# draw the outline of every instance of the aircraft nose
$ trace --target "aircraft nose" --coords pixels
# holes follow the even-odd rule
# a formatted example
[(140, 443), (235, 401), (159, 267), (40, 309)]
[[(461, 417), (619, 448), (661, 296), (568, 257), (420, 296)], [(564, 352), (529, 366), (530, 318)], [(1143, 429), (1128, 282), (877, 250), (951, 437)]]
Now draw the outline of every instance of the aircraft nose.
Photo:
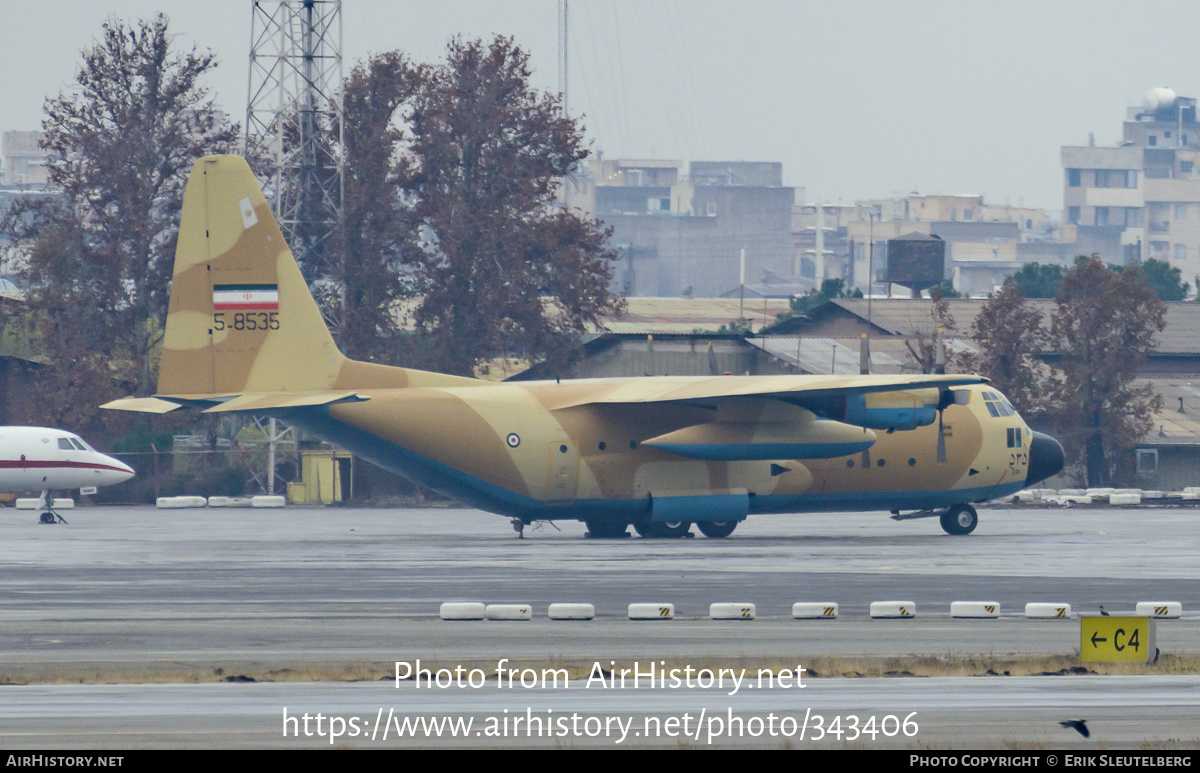
[(119, 460), (112, 457), (104, 456), (105, 463), (113, 468), (106, 475), (109, 479), (108, 483), (113, 484), (123, 482), (131, 478), (135, 475), (135, 471), (128, 465)]
[(1029, 464), (1026, 482), (1027, 487), (1053, 476), (1062, 470), (1065, 464), (1065, 455), (1062, 446), (1054, 437), (1038, 432), (1034, 432), (1029, 452)]

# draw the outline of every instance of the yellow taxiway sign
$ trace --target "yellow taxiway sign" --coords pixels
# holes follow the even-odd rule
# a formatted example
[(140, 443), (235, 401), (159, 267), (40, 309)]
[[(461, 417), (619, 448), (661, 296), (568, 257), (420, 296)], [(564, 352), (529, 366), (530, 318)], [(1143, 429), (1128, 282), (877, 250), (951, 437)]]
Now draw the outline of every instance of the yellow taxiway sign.
[(1086, 662), (1152, 662), (1155, 658), (1155, 620), (1141, 616), (1118, 617), (1114, 616), (1081, 616), (1081, 659)]

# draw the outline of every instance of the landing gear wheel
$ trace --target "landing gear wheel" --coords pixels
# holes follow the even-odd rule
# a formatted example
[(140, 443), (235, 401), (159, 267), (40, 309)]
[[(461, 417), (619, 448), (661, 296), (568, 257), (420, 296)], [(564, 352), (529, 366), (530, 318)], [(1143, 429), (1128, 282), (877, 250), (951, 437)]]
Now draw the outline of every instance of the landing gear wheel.
[(56, 517), (54, 513), (50, 512), (44, 512), (40, 515), (39, 522), (45, 524), (52, 524), (56, 523)]
[(635, 529), (639, 535), (645, 538), (680, 538), (689, 534), (692, 522), (665, 522), (643, 521), (634, 523)]
[(724, 538), (732, 534), (737, 525), (737, 521), (703, 521), (696, 524), (700, 531), (708, 538)]
[(940, 522), (944, 531), (951, 535), (967, 535), (974, 531), (978, 523), (978, 515), (971, 505), (961, 504), (949, 507), (940, 517)]
[(607, 520), (590, 520), (585, 522), (589, 533), (590, 538), (618, 538), (627, 536), (627, 530), (628, 526), (627, 522)]

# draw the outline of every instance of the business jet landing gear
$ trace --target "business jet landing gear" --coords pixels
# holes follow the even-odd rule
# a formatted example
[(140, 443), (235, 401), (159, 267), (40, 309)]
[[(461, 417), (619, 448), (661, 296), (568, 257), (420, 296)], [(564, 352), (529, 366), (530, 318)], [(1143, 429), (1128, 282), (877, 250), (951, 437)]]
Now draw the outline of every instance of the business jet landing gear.
[(65, 519), (52, 509), (53, 499), (52, 492), (47, 491), (43, 491), (39, 501), (39, 508), (42, 512), (38, 521), (43, 524), (67, 523)]
[(967, 535), (974, 531), (978, 523), (978, 517), (974, 508), (968, 504), (951, 505), (940, 517), (940, 523), (945, 532), (951, 535)]
[(738, 521), (730, 521), (705, 521), (697, 522), (697, 526), (704, 535), (709, 538), (721, 538), (728, 537), (736, 528)]

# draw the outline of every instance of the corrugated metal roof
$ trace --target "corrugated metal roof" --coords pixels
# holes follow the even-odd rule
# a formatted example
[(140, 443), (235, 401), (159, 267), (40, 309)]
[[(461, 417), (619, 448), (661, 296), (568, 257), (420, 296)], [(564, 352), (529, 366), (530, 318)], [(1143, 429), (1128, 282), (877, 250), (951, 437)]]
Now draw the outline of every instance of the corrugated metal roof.
[(1200, 445), (1200, 374), (1195, 378), (1137, 380), (1135, 384), (1139, 386), (1150, 383), (1163, 398), (1163, 409), (1154, 414), (1154, 427), (1143, 439), (1140, 445), (1155, 446)]
[[(799, 336), (767, 336), (746, 338), (747, 343), (790, 365), (798, 365), (805, 373), (818, 374), (859, 375), (860, 361), (860, 339), (815, 338)], [(872, 339), (870, 347), (872, 373), (899, 373), (913, 370), (904, 366), (913, 362), (902, 340)]]
[[(1200, 354), (1200, 303), (1192, 301), (1167, 302), (1166, 327), (1157, 337), (1157, 354)], [(871, 303), (871, 321), (873, 325), (899, 336), (909, 335), (916, 331), (928, 330), (931, 324), (930, 300), (913, 299), (874, 299)], [(969, 333), (986, 299), (946, 299), (947, 308), (956, 325), (955, 329), (961, 336)], [(865, 320), (867, 316), (867, 299), (834, 299), (829, 303)], [(1056, 303), (1050, 299), (1029, 299), (1028, 303), (1041, 312), (1044, 326), (1048, 328)], [(809, 314), (815, 319), (820, 317), (820, 308)]]
[(627, 313), (619, 318), (607, 318), (603, 320), (605, 328), (614, 333), (630, 334), (691, 333), (696, 330), (714, 332), (723, 325), (729, 325), (744, 316), (755, 330), (776, 322), (777, 315), (790, 310), (789, 299), (748, 299), (743, 308), (739, 299), (630, 297), (626, 299)]

